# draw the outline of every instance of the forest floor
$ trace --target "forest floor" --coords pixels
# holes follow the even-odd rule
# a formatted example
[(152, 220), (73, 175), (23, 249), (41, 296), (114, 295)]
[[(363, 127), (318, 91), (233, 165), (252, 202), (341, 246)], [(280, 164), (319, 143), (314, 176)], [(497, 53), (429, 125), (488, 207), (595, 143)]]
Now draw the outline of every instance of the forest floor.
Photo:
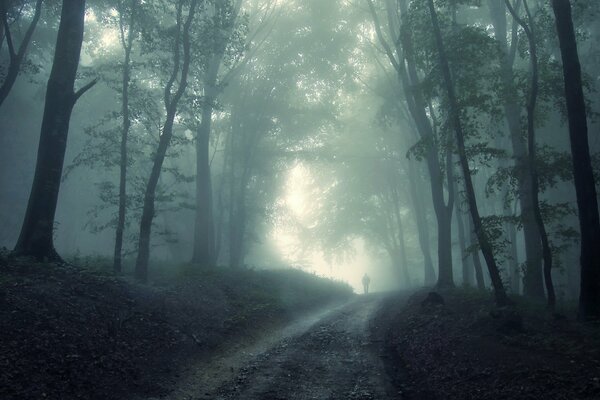
[(177, 279), (163, 279), (159, 285), (139, 285), (125, 279), (84, 268), (13, 261), (0, 256), (0, 399), (99, 399), (170, 398), (176, 387), (189, 380), (190, 372), (200, 365), (210, 363), (216, 354), (234, 353), (298, 320), (320, 319), (323, 310), (348, 301), (353, 296), (349, 287), (294, 270), (260, 271), (219, 269), (194, 272), (185, 268)]
[(386, 369), (390, 378), (404, 399), (432, 400), (437, 399), (565, 399), (600, 399), (600, 327), (585, 325), (559, 315), (550, 315), (543, 308), (524, 304), (517, 298), (516, 312), (506, 309), (497, 309), (492, 305), (490, 293), (459, 289), (441, 293), (444, 303), (424, 302), (429, 292), (423, 291), (414, 294), (406, 303), (406, 297), (401, 295), (388, 297), (375, 320), (374, 334), (383, 338)]
[(75, 267), (10, 261), (0, 256), (0, 399), (280, 400), (491, 399), (600, 399), (600, 326), (585, 325), (516, 299), (516, 308), (495, 309), (489, 293), (460, 289), (439, 292), (441, 298), (428, 298), (428, 291), (353, 296), (349, 287), (297, 271), (204, 270), (182, 269), (179, 278), (162, 278), (154, 285), (138, 285), (122, 278)]

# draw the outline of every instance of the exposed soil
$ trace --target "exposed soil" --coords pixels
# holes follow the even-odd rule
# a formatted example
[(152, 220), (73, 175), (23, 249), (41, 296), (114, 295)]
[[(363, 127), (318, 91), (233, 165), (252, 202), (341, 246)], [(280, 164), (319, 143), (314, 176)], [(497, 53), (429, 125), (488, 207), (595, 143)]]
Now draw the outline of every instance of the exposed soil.
[(547, 314), (541, 309), (517, 307), (518, 313), (510, 309), (494, 309), (488, 294), (458, 290), (441, 293), (445, 304), (423, 304), (427, 291), (413, 295), (406, 306), (404, 296), (391, 297), (386, 300), (376, 320), (377, 325), (385, 329), (374, 329), (374, 334), (384, 338), (385, 368), (393, 383), (405, 399), (600, 399), (600, 328), (583, 325), (560, 316)]
[(170, 400), (184, 400), (204, 398), (217, 391), (225, 385), (236, 380), (243, 373), (242, 369), (256, 360), (256, 358), (271, 350), (286, 340), (302, 334), (312, 327), (315, 323), (332, 314), (344, 306), (345, 302), (338, 305), (334, 304), (330, 307), (326, 307), (315, 312), (300, 316), (294, 322), (276, 329), (264, 330), (256, 337), (247, 337), (241, 338), (231, 346), (224, 348), (198, 363), (191, 363), (182, 372), (181, 377), (175, 386), (174, 390), (165, 397)]
[(312, 311), (351, 298), (350, 288), (296, 271), (205, 271), (193, 277), (186, 277), (178, 283), (162, 287), (137, 285), (115, 277), (100, 275), (74, 267), (54, 265), (10, 262), (3, 259), (0, 268), (0, 399), (130, 399), (168, 396), (187, 375), (190, 368), (211, 360), (213, 356), (248, 344)]
[(377, 339), (372, 336), (370, 329), (373, 319), (380, 307), (384, 297), (380, 295), (361, 296), (361, 297), (347, 305), (326, 315), (303, 333), (285, 338), (275, 346), (250, 360), (234, 377), (215, 390), (205, 391), (204, 395), (193, 398), (204, 399), (285, 400), (297, 399), (302, 400), (315, 399), (348, 400), (391, 399), (398, 398), (395, 388), (390, 385), (379, 353), (380, 347)]

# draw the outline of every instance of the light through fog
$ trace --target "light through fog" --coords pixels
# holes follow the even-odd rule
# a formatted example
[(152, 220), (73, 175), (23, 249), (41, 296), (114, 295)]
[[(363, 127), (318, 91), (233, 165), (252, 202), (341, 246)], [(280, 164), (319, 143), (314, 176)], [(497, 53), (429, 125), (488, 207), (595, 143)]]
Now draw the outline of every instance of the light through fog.
[[(513, 87), (502, 79), (513, 76), (525, 84), (531, 68), (525, 35), (521, 41), (519, 24), (495, 25), (511, 14), (491, 7), (504, 2), (488, 1), (476, 6), (435, 2), (441, 16), (442, 28), (464, 126), (466, 162), (475, 196), (465, 197), (467, 187), (448, 101), (446, 85), (435, 66), (440, 62), (424, 2), (407, 0), (408, 10), (396, 9), (396, 1), (304, 0), (183, 1), (179, 19), (174, 2), (148, 1), (88, 2), (83, 17), (85, 29), (74, 90), (98, 82), (78, 101), (71, 115), (67, 145), (50, 236), (59, 254), (97, 256), (110, 265), (117, 253), (131, 266), (139, 259), (176, 267), (187, 264), (239, 268), (263, 268), (292, 266), (349, 283), (360, 292), (362, 274), (370, 274), (374, 290), (421, 285), (491, 285), (484, 261), (494, 258), (501, 280), (515, 293), (525, 292), (523, 265), (528, 265), (527, 255), (535, 220), (523, 221), (521, 198), (534, 199), (519, 182), (516, 145), (517, 116), (527, 117), (526, 105), (512, 115), (505, 115), (502, 87)], [(46, 87), (57, 36), (57, 8), (44, 12), (14, 88), (0, 110), (0, 123), (7, 128), (0, 147), (3, 185), (1, 219), (0, 246), (15, 247), (25, 216), (35, 169)], [(557, 266), (578, 265), (578, 222), (573, 175), (568, 173), (570, 147), (560, 86), (559, 49), (547, 17), (540, 28), (540, 95), (535, 138), (545, 170), (540, 175), (539, 198)], [(565, 297), (574, 298), (578, 292), (578, 269), (552, 272)], [(585, 45), (583, 66), (589, 83), (597, 82), (597, 47)], [(519, 38), (511, 74), (500, 74), (501, 49), (512, 47), (511, 37)], [(199, 5), (190, 27), (189, 65), (185, 63), (184, 24), (193, 3)], [(475, 205), (493, 244), (480, 247), (484, 230), (470, 229)], [(35, 3), (26, 3), (22, 20), (14, 21), (16, 39), (21, 40)], [(538, 17), (550, 15), (547, 1), (534, 3)], [(581, 37), (593, 37), (597, 22), (589, 22)], [(527, 84), (510, 98), (526, 99)], [(400, 28), (405, 23), (408, 37), (398, 41)], [(597, 103), (598, 90), (590, 95), (589, 106)], [(592, 154), (597, 152), (600, 141), (591, 140)], [(34, 118), (17, 118), (24, 108)], [(9, 59), (0, 39), (3, 63)], [(535, 271), (542, 269), (542, 259), (536, 259)], [(509, 34), (496, 37), (496, 28)], [(403, 20), (398, 13), (412, 14)]]
[(394, 289), (398, 287), (398, 277), (392, 272), (393, 268), (386, 262), (375, 258), (372, 250), (368, 250), (363, 239), (357, 238), (351, 241), (349, 248), (344, 251), (342, 255), (327, 256), (324, 252), (315, 248), (314, 243), (304, 243), (300, 233), (303, 229), (310, 229), (315, 222), (311, 219), (312, 213), (318, 205), (318, 198), (324, 188), (315, 187), (315, 182), (308, 167), (302, 163), (298, 163), (288, 171), (285, 183), (285, 189), (280, 202), (280, 218), (275, 218), (278, 222), (270, 235), (281, 256), (289, 265), (317, 275), (344, 282), (350, 285), (356, 293), (361, 293), (363, 289), (361, 279), (365, 273), (372, 277), (371, 291), (385, 291)]
[[(600, 221), (597, 193), (600, 173), (600, 0), (0, 0), (0, 321), (0, 400), (82, 398), (126, 400), (134, 398), (279, 399), (516, 398), (598, 399), (600, 370)], [(515, 375), (515, 358), (523, 361)]]

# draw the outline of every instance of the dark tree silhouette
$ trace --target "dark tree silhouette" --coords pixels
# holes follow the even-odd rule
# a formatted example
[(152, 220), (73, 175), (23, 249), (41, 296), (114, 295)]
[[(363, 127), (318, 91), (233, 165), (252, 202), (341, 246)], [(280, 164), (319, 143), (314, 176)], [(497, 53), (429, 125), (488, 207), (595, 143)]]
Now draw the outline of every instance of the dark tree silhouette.
[[(133, 47), (133, 43), (136, 32), (136, 16), (139, 6), (139, 0), (131, 0), (128, 10), (124, 3), (119, 3), (119, 28), (121, 45), (124, 51), (124, 60), (122, 68), (122, 93), (121, 103), (122, 123), (121, 132), (120, 155), (119, 203), (114, 252), (113, 268), (116, 273), (120, 273), (122, 268), (122, 259), (123, 237), (125, 228), (125, 224), (127, 201), (127, 177), (128, 155), (128, 139), (131, 126), (130, 97), (131, 72), (132, 66), (131, 55)], [(124, 19), (124, 13), (129, 10), (129, 16), (127, 24)]]
[(508, 301), (490, 243), (485, 233), (480, 215), (478, 209), (468, 161), (465, 148), (464, 134), (460, 117), (460, 112), (452, 78), (449, 63), (446, 54), (437, 14), (433, 0), (428, 0), (429, 9), (433, 28), (433, 32), (439, 57), (440, 67), (446, 88), (449, 103), (451, 123), (455, 131), (456, 137), (456, 142), (466, 190), (466, 195), (475, 229), (482, 252), (486, 261), (494, 289), (496, 302), (499, 305), (506, 305)]
[[(407, 107), (422, 141), (429, 143), (425, 157), (429, 174), (432, 198), (438, 229), (438, 274), (437, 287), (454, 287), (453, 276), (451, 236), (451, 225), (454, 197), (450, 189), (447, 203), (444, 194), (444, 179), (438, 149), (434, 144), (435, 132), (430, 119), (427, 114), (426, 101), (422, 92), (419, 88), (420, 80), (416, 65), (412, 40), (410, 33), (402, 25), (398, 32), (392, 32), (392, 36), (401, 38), (394, 43), (395, 49), (385, 40), (382, 30), (382, 26), (372, 0), (367, 0), (377, 36), (390, 62), (398, 74), (405, 96)], [(406, 1), (400, 1), (399, 5), (402, 15), (408, 15), (408, 6)]]
[(77, 100), (97, 82), (91, 82), (75, 93), (74, 87), (83, 38), (85, 10), (85, 0), (63, 0), (61, 17), (52, 69), (48, 80), (44, 111), (35, 173), (26, 213), (19, 238), (14, 251), (17, 256), (32, 256), (38, 259), (61, 260), (54, 248), (53, 239), (54, 221), (67, 141), (71, 113)]
[(563, 68), (566, 102), (567, 106), (574, 179), (577, 200), (581, 239), (581, 254), (580, 258), (581, 270), (580, 296), (579, 303), (579, 318), (583, 320), (596, 319), (600, 318), (600, 222), (595, 184), (589, 149), (587, 119), (585, 101), (582, 86), (581, 68), (572, 17), (570, 0), (552, 0), (552, 6), (554, 11), (563, 64)]
[[(507, 40), (508, 34), (506, 12), (507, 7), (504, 2), (496, 0), (489, 0), (490, 14), (496, 37), (502, 51), (500, 68), (502, 84), (504, 88), (502, 97), (504, 112), (510, 136), (511, 145), (515, 161), (518, 196), (521, 213), (520, 217), (522, 225), (526, 260), (526, 267), (523, 282), (524, 294), (530, 298), (544, 300), (544, 287), (542, 279), (542, 259), (543, 253), (538, 226), (535, 220), (534, 210), (535, 206), (531, 172), (528, 166), (528, 154), (521, 121), (521, 109), (517, 101), (519, 97), (515, 77), (514, 65), (518, 44), (518, 23), (514, 22), (511, 31), (511, 39), (510, 46)], [(513, 9), (518, 12), (520, 8), (521, 2), (517, 1)]]
[[(6, 40), (9, 54), (9, 63), (4, 80), (0, 86), (0, 107), (9, 94), (13, 86), (16, 81), (21, 68), (22, 63), (34, 32), (40, 19), (43, 0), (37, 0), (33, 17), (30, 24), (18, 49), (15, 48), (11, 31), (7, 16), (8, 12), (7, 7), (7, 1), (2, 0), (0, 3), (0, 28)], [(3, 42), (0, 39), (0, 44)]]
[[(177, 30), (173, 59), (173, 69), (169, 80), (166, 85), (164, 93), (164, 103), (167, 113), (150, 175), (145, 190), (143, 208), (141, 217), (137, 259), (135, 269), (135, 276), (138, 281), (146, 282), (148, 277), (148, 265), (150, 253), (150, 244), (152, 224), (155, 212), (155, 195), (165, 157), (173, 135), (174, 123), (180, 101), (187, 87), (191, 58), (191, 45), (190, 34), (191, 26), (195, 16), (198, 0), (192, 0), (184, 23), (182, 14), (185, 1), (179, 0), (177, 15)], [(173, 92), (176, 82), (179, 82), (175, 92)], [(181, 53), (183, 47), (183, 58)]]
[(536, 163), (535, 114), (537, 101), (539, 90), (539, 70), (536, 40), (536, 36), (533, 18), (526, 0), (522, 0), (528, 20), (527, 22), (520, 18), (517, 12), (512, 6), (508, 0), (506, 0), (506, 5), (513, 17), (524, 30), (528, 40), (530, 53), (531, 73), (529, 94), (529, 98), (527, 104), (527, 125), (528, 157), (528, 166), (531, 176), (531, 191), (533, 202), (533, 209), (535, 221), (539, 229), (543, 252), (544, 270), (544, 277), (547, 293), (547, 302), (549, 307), (553, 309), (556, 302), (556, 298), (551, 274), (553, 261), (552, 257), (552, 253), (546, 229), (542, 216), (539, 201), (539, 181)]

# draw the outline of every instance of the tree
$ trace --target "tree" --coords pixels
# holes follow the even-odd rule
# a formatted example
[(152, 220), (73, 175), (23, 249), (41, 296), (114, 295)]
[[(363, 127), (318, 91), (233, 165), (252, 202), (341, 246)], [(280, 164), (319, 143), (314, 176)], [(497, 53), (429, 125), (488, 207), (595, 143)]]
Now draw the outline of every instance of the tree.
[(155, 212), (155, 195), (162, 168), (173, 134), (174, 125), (179, 103), (185, 91), (187, 86), (191, 60), (191, 44), (190, 33), (199, 0), (192, 0), (189, 8), (187, 18), (183, 19), (183, 11), (185, 0), (180, 0), (177, 5), (177, 17), (175, 37), (173, 52), (173, 68), (164, 90), (164, 104), (166, 112), (166, 116), (153, 162), (151, 172), (146, 185), (138, 241), (138, 253), (135, 268), (135, 278), (145, 283), (148, 278), (148, 266), (150, 251), (151, 230)]
[(238, 90), (231, 102), (231, 130), (227, 142), (227, 181), (228, 201), (227, 205), (228, 223), (228, 243), (229, 266), (233, 268), (242, 268), (249, 247), (247, 239), (251, 234), (250, 227), (259, 210), (264, 209), (264, 204), (255, 204), (262, 202), (259, 196), (265, 173), (261, 170), (265, 168), (267, 160), (275, 161), (265, 153), (265, 147), (276, 144), (268, 141), (275, 128), (275, 112), (279, 111), (273, 101), (273, 97), (278, 81), (267, 78), (255, 70), (249, 70), (240, 80)]
[(427, 216), (423, 203), (424, 199), (421, 186), (416, 184), (419, 178), (414, 163), (410, 162), (408, 164), (408, 171), (409, 191), (414, 211), (415, 224), (417, 226), (419, 242), (424, 261), (424, 285), (429, 286), (435, 284), (435, 274), (429, 246), (430, 246), (429, 224), (427, 220)]
[(553, 0), (552, 2), (563, 65), (564, 86), (569, 126), (569, 133), (573, 163), (574, 184), (576, 192), (581, 240), (581, 252), (580, 256), (581, 276), (579, 306), (579, 318), (583, 320), (598, 319), (600, 314), (600, 221), (598, 210), (597, 195), (589, 148), (588, 137), (587, 117), (577, 43), (573, 23), (571, 5), (569, 0)]
[(548, 306), (552, 309), (554, 308), (556, 301), (554, 288), (552, 280), (552, 251), (549, 243), (548, 236), (544, 222), (542, 218), (539, 201), (539, 180), (537, 170), (536, 154), (535, 121), (536, 107), (539, 89), (539, 71), (535, 30), (533, 18), (528, 5), (527, 0), (523, 0), (523, 5), (529, 22), (525, 22), (518, 14), (511, 4), (509, 0), (506, 0), (506, 5), (513, 17), (524, 30), (528, 40), (530, 53), (531, 73), (529, 95), (527, 106), (527, 117), (528, 167), (530, 175), (534, 218), (538, 228), (543, 251), (544, 269), (544, 277), (546, 286), (548, 301)]
[(496, 302), (499, 305), (506, 305), (508, 301), (491, 246), (484, 230), (480, 214), (479, 213), (466, 152), (463, 129), (460, 115), (460, 111), (455, 91), (449, 64), (447, 58), (437, 14), (433, 0), (428, 0), (429, 10), (439, 59), (440, 67), (446, 88), (450, 110), (450, 116), (456, 137), (456, 141), (466, 192), (467, 199), (475, 230), (481, 249), (486, 261), (494, 289)]
[(127, 203), (127, 178), (128, 156), (128, 139), (131, 126), (130, 103), (129, 99), (130, 91), (132, 62), (131, 58), (134, 40), (137, 33), (136, 18), (139, 11), (139, 0), (131, 0), (127, 6), (123, 0), (118, 1), (119, 23), (119, 36), (121, 45), (124, 51), (124, 59), (122, 67), (121, 109), (122, 119), (120, 150), (120, 163), (118, 213), (115, 240), (113, 268), (116, 273), (120, 273), (122, 268), (122, 253)]
[[(214, 5), (213, 48), (206, 67), (203, 82), (204, 97), (202, 101), (201, 114), (201, 121), (197, 130), (196, 141), (196, 212), (193, 248), (192, 263), (198, 264), (210, 267), (215, 265), (216, 261), (215, 236), (215, 231), (213, 209), (213, 193), (210, 163), (210, 141), (213, 112), (220, 89), (218, 79), (219, 71), (224, 60), (226, 51), (235, 27), (242, 4), (242, 0), (236, 0), (234, 5), (228, 0), (218, 0)], [(226, 82), (220, 82), (222, 87)]]
[(14, 250), (17, 256), (32, 256), (38, 259), (60, 260), (53, 243), (54, 221), (68, 136), (69, 124), (73, 108), (78, 99), (97, 82), (94, 80), (75, 92), (74, 87), (83, 38), (85, 10), (85, 0), (64, 0), (62, 4), (61, 18), (58, 33), (53, 64), (48, 82), (34, 179), (25, 216), (20, 235)]
[[(505, 117), (509, 131), (518, 183), (518, 197), (520, 206), (525, 246), (526, 264), (524, 283), (524, 294), (530, 298), (543, 299), (544, 295), (542, 276), (542, 261), (543, 253), (538, 225), (535, 220), (535, 206), (532, 181), (531, 170), (528, 166), (528, 154), (525, 142), (523, 138), (521, 122), (519, 117), (521, 113), (517, 101), (518, 97), (517, 88), (515, 84), (515, 73), (514, 66), (518, 43), (517, 26), (513, 26), (511, 34), (512, 39), (509, 46), (507, 42), (507, 30), (506, 5), (496, 0), (489, 0), (492, 22), (495, 32), (495, 38), (500, 45), (502, 56), (500, 67), (503, 90), (502, 98)], [(517, 12), (520, 8), (521, 0), (513, 9)]]
[[(469, 256), (465, 226), (464, 220), (465, 212), (461, 208), (461, 201), (455, 201), (455, 213), (454, 213), (457, 223), (460, 251), (461, 249), (462, 273), (462, 282), (463, 286), (473, 286), (474, 278), (475, 266), (472, 259)], [(454, 190), (457, 191), (457, 185), (454, 185)], [(455, 198), (459, 197), (457, 193), (455, 193)]]
[(13, 86), (16, 81), (25, 57), (26, 52), (39, 21), (41, 14), (43, 0), (36, 0), (34, 12), (32, 19), (28, 28), (18, 49), (16, 49), (8, 19), (8, 11), (7, 7), (8, 1), (2, 0), (0, 3), (0, 26), (3, 36), (0, 36), (0, 48), (3, 42), (3, 37), (6, 39), (9, 56), (9, 65), (4, 80), (0, 86), (0, 108), (8, 96)]
[[(416, 66), (410, 33), (402, 26), (396, 28), (390, 23), (391, 34), (394, 38), (395, 49), (393, 49), (385, 39), (381, 24), (372, 0), (367, 1), (377, 35), (389, 60), (398, 74), (406, 100), (407, 106), (421, 140), (426, 146), (426, 152), (425, 157), (430, 177), (431, 194), (438, 226), (438, 278), (437, 285), (441, 287), (450, 287), (454, 285), (452, 273), (451, 223), (453, 208), (453, 191), (448, 192), (448, 202), (444, 197), (444, 181), (436, 138), (432, 123), (428, 115), (427, 104), (420, 87), (421, 82)], [(394, 21), (393, 8), (388, 0), (386, 1), (386, 11), (390, 21)], [(400, 0), (400, 7), (403, 15), (407, 15), (407, 4), (405, 0)]]

